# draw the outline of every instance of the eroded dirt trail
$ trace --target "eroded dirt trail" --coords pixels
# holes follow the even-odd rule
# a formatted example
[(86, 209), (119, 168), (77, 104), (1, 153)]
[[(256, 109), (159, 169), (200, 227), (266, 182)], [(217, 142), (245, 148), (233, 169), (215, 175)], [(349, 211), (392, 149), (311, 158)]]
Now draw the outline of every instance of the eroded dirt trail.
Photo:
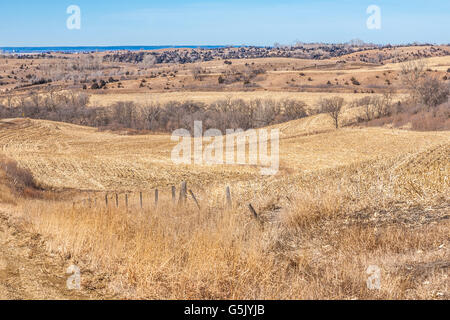
[(59, 257), (49, 255), (45, 250), (43, 241), (39, 235), (29, 233), (13, 223), (8, 219), (8, 215), (0, 211), (0, 299), (7, 300), (26, 300), (30, 299), (47, 300), (87, 299), (100, 298), (83, 291), (76, 291), (68, 290), (66, 284), (67, 279), (70, 275), (64, 274), (67, 267)]

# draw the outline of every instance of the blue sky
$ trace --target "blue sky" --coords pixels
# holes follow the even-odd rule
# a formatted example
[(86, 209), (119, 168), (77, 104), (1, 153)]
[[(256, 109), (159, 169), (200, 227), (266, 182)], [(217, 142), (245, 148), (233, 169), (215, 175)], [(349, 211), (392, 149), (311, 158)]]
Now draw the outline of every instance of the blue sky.
[[(437, 43), (450, 43), (450, 1), (446, 0), (341, 0), (337, 1), (315, 0), (274, 0), (228, 0), (206, 1), (180, 0), (163, 1), (157, 0), (96, 0), (42, 0), (38, 1), (24, 0), (8, 1), (0, 0), (0, 46), (126, 45), (272, 45), (276, 42), (283, 44), (293, 44), (298, 41), (309, 42), (345, 42), (355, 38), (377, 43), (406, 43), (415, 41)], [(380, 30), (370, 30), (365, 26), (369, 16), (366, 12), (367, 7), (373, 4), (381, 8), (382, 25)], [(68, 5), (78, 5), (81, 9), (81, 30), (67, 30), (66, 21), (69, 16), (66, 12)]]

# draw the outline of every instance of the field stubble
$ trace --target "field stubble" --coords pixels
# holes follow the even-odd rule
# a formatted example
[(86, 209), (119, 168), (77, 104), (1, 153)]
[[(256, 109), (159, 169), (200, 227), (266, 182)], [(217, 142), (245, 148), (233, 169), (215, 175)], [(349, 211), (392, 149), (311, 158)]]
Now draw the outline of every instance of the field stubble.
[[(119, 298), (184, 299), (448, 299), (449, 223), (449, 164), (450, 146), (447, 132), (415, 132), (375, 128), (349, 128), (336, 131), (320, 125), (328, 120), (321, 115), (281, 125), (281, 171), (277, 176), (262, 178), (255, 166), (170, 166), (169, 151), (173, 146), (168, 135), (125, 136), (67, 124), (22, 119), (3, 121), (0, 140), (2, 152), (32, 172), (38, 184), (51, 189), (69, 189), (75, 200), (13, 199), (19, 207), (12, 213), (15, 220), (34, 233), (42, 235), (47, 249), (64, 260), (81, 268), (84, 288)], [(189, 199), (186, 206), (173, 205), (168, 187), (187, 181), (199, 200), (201, 210)], [(366, 270), (371, 264), (381, 268), (381, 290), (368, 290)], [(224, 187), (231, 184), (234, 208), (226, 209)], [(110, 198), (108, 209), (105, 205), (104, 192), (120, 194), (120, 208), (115, 208), (114, 198)], [(159, 208), (154, 208), (150, 194), (155, 187), (161, 188)], [(137, 201), (139, 191), (145, 191), (145, 207), (141, 210)], [(259, 222), (253, 218), (247, 207), (250, 202), (256, 208)], [(124, 192), (129, 194), (129, 209), (124, 208)], [(314, 132), (321, 127), (322, 133)]]
[[(286, 166), (278, 176), (262, 179), (254, 172), (232, 184), (233, 209), (226, 209), (223, 176), (218, 176), (214, 168), (186, 167), (186, 177), (194, 180), (190, 184), (201, 204), (199, 210), (190, 199), (185, 207), (172, 204), (168, 189), (162, 188), (159, 208), (154, 208), (146, 192), (145, 209), (139, 208), (136, 192), (130, 194), (129, 210), (124, 208), (122, 192), (118, 209), (112, 198), (105, 208), (103, 193), (96, 193), (91, 204), (69, 201), (21, 200), (15, 217), (35, 232), (44, 235), (48, 250), (81, 267), (84, 275), (84, 284), (94, 290), (105, 290), (112, 296), (124, 298), (173, 299), (448, 299), (449, 238), (449, 164), (450, 146), (445, 133), (427, 133), (405, 132), (377, 129), (351, 129), (315, 135), (290, 136), (286, 127), (284, 139), (291, 143), (296, 139), (299, 146), (314, 153), (319, 160), (321, 154), (336, 161), (331, 167), (318, 163), (310, 164), (310, 170), (296, 170), (297, 161), (282, 153), (282, 162)], [(70, 150), (74, 144), (92, 151), (106, 137), (117, 140), (104, 150), (113, 154), (124, 147), (121, 143), (134, 141), (142, 151), (142, 138), (126, 137), (58, 124), (60, 132), (70, 129), (72, 139), (64, 150)], [(381, 268), (381, 290), (369, 290), (366, 284), (368, 276), (366, 270), (371, 264)], [(33, 146), (39, 155), (45, 154), (45, 134), (41, 134)], [(252, 202), (259, 215), (259, 223), (252, 216), (247, 207)], [(16, 150), (11, 143), (4, 144), (4, 151)], [(95, 165), (96, 153), (84, 164)], [(308, 156), (297, 160), (304, 165), (310, 162)], [(133, 179), (123, 175), (123, 184)], [(246, 171), (235, 170), (237, 175), (246, 175)], [(42, 123), (52, 131), (54, 124)], [(327, 138), (331, 142), (321, 151)], [(296, 153), (289, 144), (290, 156)], [(348, 157), (340, 159), (339, 150)], [(152, 149), (155, 155), (160, 154), (157, 148)], [(166, 144), (154, 137), (166, 149)], [(98, 140), (88, 142), (94, 135)]]
[[(68, 262), (77, 264), (87, 273), (85, 285), (101, 288), (118, 297), (158, 299), (448, 299), (449, 238), (449, 164), (450, 146), (447, 141), (421, 151), (365, 161), (333, 168), (273, 177), (262, 181), (251, 181), (233, 186), (233, 209), (226, 209), (224, 188), (211, 186), (206, 190), (196, 192), (201, 204), (200, 211), (190, 199), (186, 206), (173, 205), (165, 189), (158, 208), (148, 204), (142, 211), (134, 199), (127, 211), (122, 205), (117, 209), (111, 199), (109, 208), (105, 208), (103, 194), (97, 195), (96, 205), (28, 200), (21, 201), (22, 220), (36, 232), (45, 236), (49, 250), (62, 255)], [(381, 270), (381, 290), (369, 290), (366, 284), (368, 265), (377, 265)], [(259, 214), (259, 222), (253, 218), (246, 207), (251, 201)]]

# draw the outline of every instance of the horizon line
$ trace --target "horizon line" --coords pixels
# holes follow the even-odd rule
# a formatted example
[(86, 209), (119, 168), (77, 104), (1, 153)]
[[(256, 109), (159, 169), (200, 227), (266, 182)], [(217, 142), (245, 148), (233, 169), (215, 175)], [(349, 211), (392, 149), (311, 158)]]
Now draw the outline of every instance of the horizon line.
[[(122, 47), (135, 48), (153, 47), (158, 48), (184, 48), (221, 47), (258, 47), (262, 48), (267, 47), (272, 48), (277, 46), (284, 47), (292, 47), (304, 45), (324, 44), (325, 45), (338, 45), (351, 44), (352, 40), (345, 42), (300, 42), (293, 44), (280, 44), (276, 43), (271, 45), (262, 45), (242, 44), (238, 45), (234, 44), (197, 44), (173, 45), (169, 44), (165, 45), (126, 45), (128, 44), (120, 45), (46, 45), (4, 46), (0, 46), (0, 49), (16, 49), (24, 48), (28, 49), (41, 48), (51, 49), (64, 48), (118, 48)], [(450, 43), (444, 43), (422, 42), (415, 41), (406, 43), (375, 43), (367, 42), (360, 40), (362, 41), (361, 45), (386, 46), (421, 46), (432, 45), (441, 46), (450, 45)]]

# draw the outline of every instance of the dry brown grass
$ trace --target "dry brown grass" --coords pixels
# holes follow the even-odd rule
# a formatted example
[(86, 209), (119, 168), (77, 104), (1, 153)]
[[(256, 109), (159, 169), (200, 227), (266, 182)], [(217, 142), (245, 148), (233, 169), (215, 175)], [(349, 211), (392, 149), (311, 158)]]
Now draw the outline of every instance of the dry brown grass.
[[(84, 287), (120, 298), (173, 299), (448, 299), (449, 237), (449, 167), (450, 145), (448, 132), (418, 132), (373, 128), (332, 130), (332, 125), (324, 115), (281, 124), (281, 171), (277, 176), (261, 178), (257, 166), (176, 166), (169, 163), (169, 153), (173, 145), (167, 135), (125, 136), (67, 124), (27, 120), (10, 120), (1, 122), (0, 144), (4, 153), (32, 172), (38, 183), (55, 189), (98, 190), (89, 194), (73, 191), (57, 201), (13, 198), (18, 204), (12, 215), (30, 231), (42, 235), (49, 251), (62, 257), (68, 265), (73, 263), (81, 267)], [(168, 186), (187, 180), (199, 199), (202, 209), (198, 210), (190, 199), (186, 207), (172, 205)], [(368, 265), (378, 265), (382, 273), (381, 290), (369, 290), (366, 285)], [(104, 191), (120, 191), (121, 208), (113, 208), (115, 200), (110, 198), (109, 208), (105, 208)], [(225, 209), (224, 184), (232, 185), (234, 208), (230, 210)], [(161, 198), (158, 210), (153, 207), (150, 189), (160, 187)], [(253, 219), (246, 206), (251, 202), (260, 215), (260, 223)], [(136, 191), (144, 190), (145, 209), (140, 210)], [(126, 211), (123, 204), (124, 192), (130, 193), (130, 206)]]
[[(94, 208), (65, 202), (23, 201), (22, 206), (23, 217), (34, 231), (44, 235), (50, 250), (81, 266), (87, 276), (85, 285), (95, 289), (105, 287), (117, 297), (159, 299), (448, 299), (449, 238), (449, 165), (450, 145), (447, 143), (422, 152), (344, 166), (337, 169), (290, 175), (259, 186), (258, 193), (263, 200), (256, 204), (263, 227), (253, 219), (245, 206), (252, 197), (246, 188), (235, 188), (233, 195), (235, 207), (231, 210), (225, 210), (222, 190), (212, 188), (206, 193), (199, 194), (203, 209), (198, 211), (190, 201), (186, 207), (173, 206), (167, 198), (162, 200), (159, 209), (147, 208), (141, 211), (132, 205), (129, 210), (105, 208), (103, 203)], [(382, 271), (381, 290), (369, 290), (366, 285), (368, 265), (378, 265)]]
[[(174, 145), (168, 135), (127, 136), (68, 124), (22, 119), (0, 121), (0, 152), (18, 163), (20, 168), (30, 170), (37, 183), (47, 189), (60, 191), (53, 200), (29, 198), (14, 191), (6, 173), (0, 169), (0, 201), (10, 218), (27, 230), (40, 236), (50, 252), (61, 257), (69, 265), (73, 263), (81, 267), (83, 286), (94, 292), (105, 292), (118, 298), (183, 299), (449, 299), (450, 223), (449, 174), (450, 132), (414, 132), (381, 128), (346, 128), (336, 132), (326, 114), (277, 125), (281, 132), (281, 170), (277, 176), (261, 178), (257, 166), (176, 166), (170, 162), (170, 152)], [(151, 80), (152, 92), (147, 88), (139, 89), (140, 78), (123, 80), (125, 89), (109, 88), (105, 94), (94, 94), (90, 104), (101, 105), (126, 100), (142, 103), (188, 100), (207, 102), (229, 98), (252, 100), (256, 98), (299, 99), (313, 107), (320, 98), (339, 95), (349, 102), (367, 95), (351, 93), (385, 88), (387, 79), (398, 89), (401, 64), (389, 64), (379, 67), (350, 63), (338, 69), (333, 58), (317, 68), (315, 61), (292, 59), (258, 59), (233, 61), (235, 67), (251, 62), (264, 67), (267, 73), (256, 79), (258, 91), (245, 92), (242, 83), (235, 83), (218, 93), (217, 76), (228, 67), (217, 61), (201, 64), (209, 71), (204, 80), (193, 82), (187, 68), (181, 67), (176, 79), (159, 78)], [(168, 187), (187, 180), (197, 196), (203, 209), (198, 210), (190, 199), (186, 206), (172, 205)], [(381, 270), (381, 290), (369, 290), (366, 285), (368, 265), (378, 265)], [(427, 66), (443, 74), (449, 67), (449, 56), (426, 59)], [(120, 192), (121, 208), (114, 208), (114, 199), (105, 207), (104, 192)], [(224, 185), (232, 185), (234, 207), (231, 211), (225, 208)], [(354, 108), (344, 110), (343, 124), (353, 121), (360, 110)], [(151, 189), (160, 188), (161, 200), (157, 209), (152, 206)], [(260, 215), (258, 221), (254, 220), (246, 207), (251, 202)], [(145, 208), (140, 210), (137, 191), (144, 191)], [(123, 208), (123, 193), (130, 194), (130, 208)], [(353, 75), (361, 82), (361, 86), (345, 85)], [(325, 93), (293, 92), (304, 90), (329, 90)], [(160, 93), (169, 81), (172, 86), (168, 93)], [(326, 87), (327, 81), (332, 81), (332, 87)]]
[[(110, 191), (141, 191), (159, 187), (167, 187), (187, 180), (197, 188), (224, 183), (243, 183), (261, 180), (259, 168), (254, 166), (215, 166), (197, 165), (179, 166), (172, 163), (170, 159), (171, 151), (175, 144), (168, 135), (153, 135), (129, 136), (106, 132), (99, 132), (95, 129), (55, 122), (21, 119), (0, 122), (0, 147), (5, 155), (15, 160), (23, 167), (31, 170), (38, 184), (50, 189), (64, 189)], [(336, 167), (382, 157), (388, 157), (423, 150), (449, 140), (448, 132), (413, 132), (376, 128), (332, 130), (333, 126), (325, 114), (276, 126), (281, 131), (280, 159), (282, 174), (289, 172), (310, 172), (321, 169)], [(318, 131), (323, 133), (313, 134)]]
[(8, 177), (7, 177), (6, 173), (2, 170), (0, 170), (0, 202), (3, 203), (12, 204), (10, 203), (15, 203), (15, 197), (9, 185)]

